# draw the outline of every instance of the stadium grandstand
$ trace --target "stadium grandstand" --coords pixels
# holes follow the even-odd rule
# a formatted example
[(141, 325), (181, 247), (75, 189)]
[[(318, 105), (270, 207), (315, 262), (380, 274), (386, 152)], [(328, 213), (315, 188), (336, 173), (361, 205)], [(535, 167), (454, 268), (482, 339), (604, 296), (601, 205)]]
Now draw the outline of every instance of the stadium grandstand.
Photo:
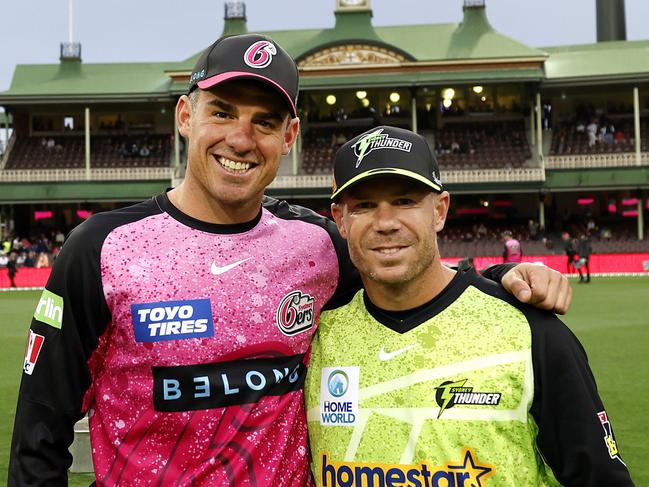
[[(509, 229), (521, 241), (525, 255), (565, 271), (565, 231), (573, 238), (589, 233), (596, 258), (590, 263), (593, 273), (646, 273), (649, 269), (649, 247), (644, 222), (649, 210), (649, 41), (625, 41), (623, 0), (617, 13), (598, 17), (598, 43), (544, 48), (529, 47), (495, 30), (488, 21), (486, 0), (464, 0), (462, 23), (373, 26), (370, 0), (331, 0), (333, 24), (330, 28), (262, 32), (280, 43), (298, 62), (301, 80), (298, 108), (302, 128), (295, 150), (283, 159), (278, 176), (267, 193), (327, 213), (333, 156), (338, 146), (363, 130), (382, 124), (406, 127), (424, 135), (440, 161), (442, 179), (454, 198), (450, 219), (441, 241), (442, 253), (451, 261), (470, 256), (482, 265), (502, 260), (502, 232)], [(184, 175), (184, 142), (178, 134), (173, 110), (179, 96), (186, 92), (191, 69), (204, 46), (197, 46), (194, 55), (177, 62), (92, 64), (83, 62), (80, 43), (62, 43), (58, 64), (16, 66), (10, 89), (0, 93), (0, 214), (2, 238), (52, 241), (50, 236), (70, 230), (90, 214), (139, 201), (178, 183)], [(246, 7), (242, 1), (226, 1), (223, 36), (247, 32)], [(0, 287), (9, 285), (5, 271), (0, 271)]]

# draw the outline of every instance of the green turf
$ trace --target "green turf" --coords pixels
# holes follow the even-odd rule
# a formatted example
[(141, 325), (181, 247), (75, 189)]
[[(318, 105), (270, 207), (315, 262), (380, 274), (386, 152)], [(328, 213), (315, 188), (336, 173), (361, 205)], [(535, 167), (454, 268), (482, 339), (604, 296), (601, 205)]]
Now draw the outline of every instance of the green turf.
[[(0, 423), (0, 484), (4, 484), (8, 474), (8, 455), (11, 439), (17, 394), (21, 376), (24, 353), (28, 329), (40, 292), (30, 291), (23, 291), (19, 292), (0, 292), (0, 342), (2, 346), (2, 353), (0, 353), (0, 408), (3, 419)], [(86, 487), (92, 483), (94, 476), (88, 475), (70, 474), (69, 487)]]
[(579, 338), (587, 352), (590, 364), (597, 381), (599, 391), (613, 425), (621, 452), (637, 486), (649, 485), (649, 464), (645, 461), (649, 456), (649, 443), (646, 439), (649, 434), (649, 361), (648, 355), (649, 335), (649, 278), (617, 278), (595, 279), (589, 284), (573, 284), (574, 295), (572, 309), (563, 319)]
[[(649, 442), (645, 441), (649, 433), (649, 360), (646, 355), (649, 342), (649, 313), (646, 309), (649, 301), (649, 278), (607, 278), (594, 279), (592, 283), (581, 285), (573, 283), (574, 299), (569, 315), (562, 317), (579, 338), (586, 350), (608, 413), (613, 422), (620, 449), (629, 467), (636, 485), (649, 485), (649, 465), (645, 460), (649, 455)], [(0, 292), (0, 341), (2, 348), (0, 355), (0, 406), (4, 420), (0, 422), (0, 460), (0, 484), (6, 478), (10, 440), (27, 330), (39, 292)], [(87, 486), (93, 478), (83, 475), (71, 475), (69, 486)]]

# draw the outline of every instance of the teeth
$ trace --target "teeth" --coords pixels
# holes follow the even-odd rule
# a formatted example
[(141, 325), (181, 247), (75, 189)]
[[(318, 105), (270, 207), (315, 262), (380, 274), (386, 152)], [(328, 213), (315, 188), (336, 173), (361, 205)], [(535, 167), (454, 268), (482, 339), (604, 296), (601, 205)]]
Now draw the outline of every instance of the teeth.
[(224, 167), (233, 171), (243, 172), (251, 168), (253, 164), (237, 161), (233, 161), (223, 157), (220, 157), (216, 160)]
[(401, 249), (398, 247), (394, 247), (396, 248), (383, 248), (377, 249), (378, 252), (384, 254), (388, 255), (393, 254), (399, 251)]

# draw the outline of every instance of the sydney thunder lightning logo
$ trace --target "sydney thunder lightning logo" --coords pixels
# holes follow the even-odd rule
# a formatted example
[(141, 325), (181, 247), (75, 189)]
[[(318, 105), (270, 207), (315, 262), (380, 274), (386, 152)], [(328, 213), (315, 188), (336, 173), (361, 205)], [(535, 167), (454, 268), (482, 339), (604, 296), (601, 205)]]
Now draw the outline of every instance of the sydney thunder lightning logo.
[(456, 405), (474, 405), (481, 406), (498, 405), (501, 397), (501, 393), (495, 392), (474, 392), (473, 387), (465, 386), (468, 379), (464, 379), (456, 381), (448, 381), (444, 382), (435, 388), (436, 392), (435, 397), (436, 401), (440, 408), (437, 418), (439, 419), (444, 411)]
[(406, 152), (410, 152), (413, 143), (404, 140), (390, 137), (390, 135), (382, 133), (384, 129), (379, 129), (360, 138), (352, 147), (357, 159), (355, 167), (358, 168), (364, 158), (372, 151), (382, 149), (389, 149), (400, 150)]

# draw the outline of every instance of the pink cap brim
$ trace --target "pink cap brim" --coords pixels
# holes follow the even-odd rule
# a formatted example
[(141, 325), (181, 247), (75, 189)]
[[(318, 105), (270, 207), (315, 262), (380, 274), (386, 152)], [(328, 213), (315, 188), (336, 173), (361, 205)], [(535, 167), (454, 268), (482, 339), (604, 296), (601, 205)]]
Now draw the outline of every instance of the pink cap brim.
[(284, 88), (272, 79), (254, 73), (237, 71), (229, 71), (231, 72), (222, 73), (200, 81), (197, 84), (199, 88), (205, 90), (229, 80), (240, 78), (254, 78), (259, 79), (269, 84), (274, 87), (283, 94), (284, 97), (289, 104), (291, 111), (293, 117), (297, 117), (297, 113), (294, 101)]

